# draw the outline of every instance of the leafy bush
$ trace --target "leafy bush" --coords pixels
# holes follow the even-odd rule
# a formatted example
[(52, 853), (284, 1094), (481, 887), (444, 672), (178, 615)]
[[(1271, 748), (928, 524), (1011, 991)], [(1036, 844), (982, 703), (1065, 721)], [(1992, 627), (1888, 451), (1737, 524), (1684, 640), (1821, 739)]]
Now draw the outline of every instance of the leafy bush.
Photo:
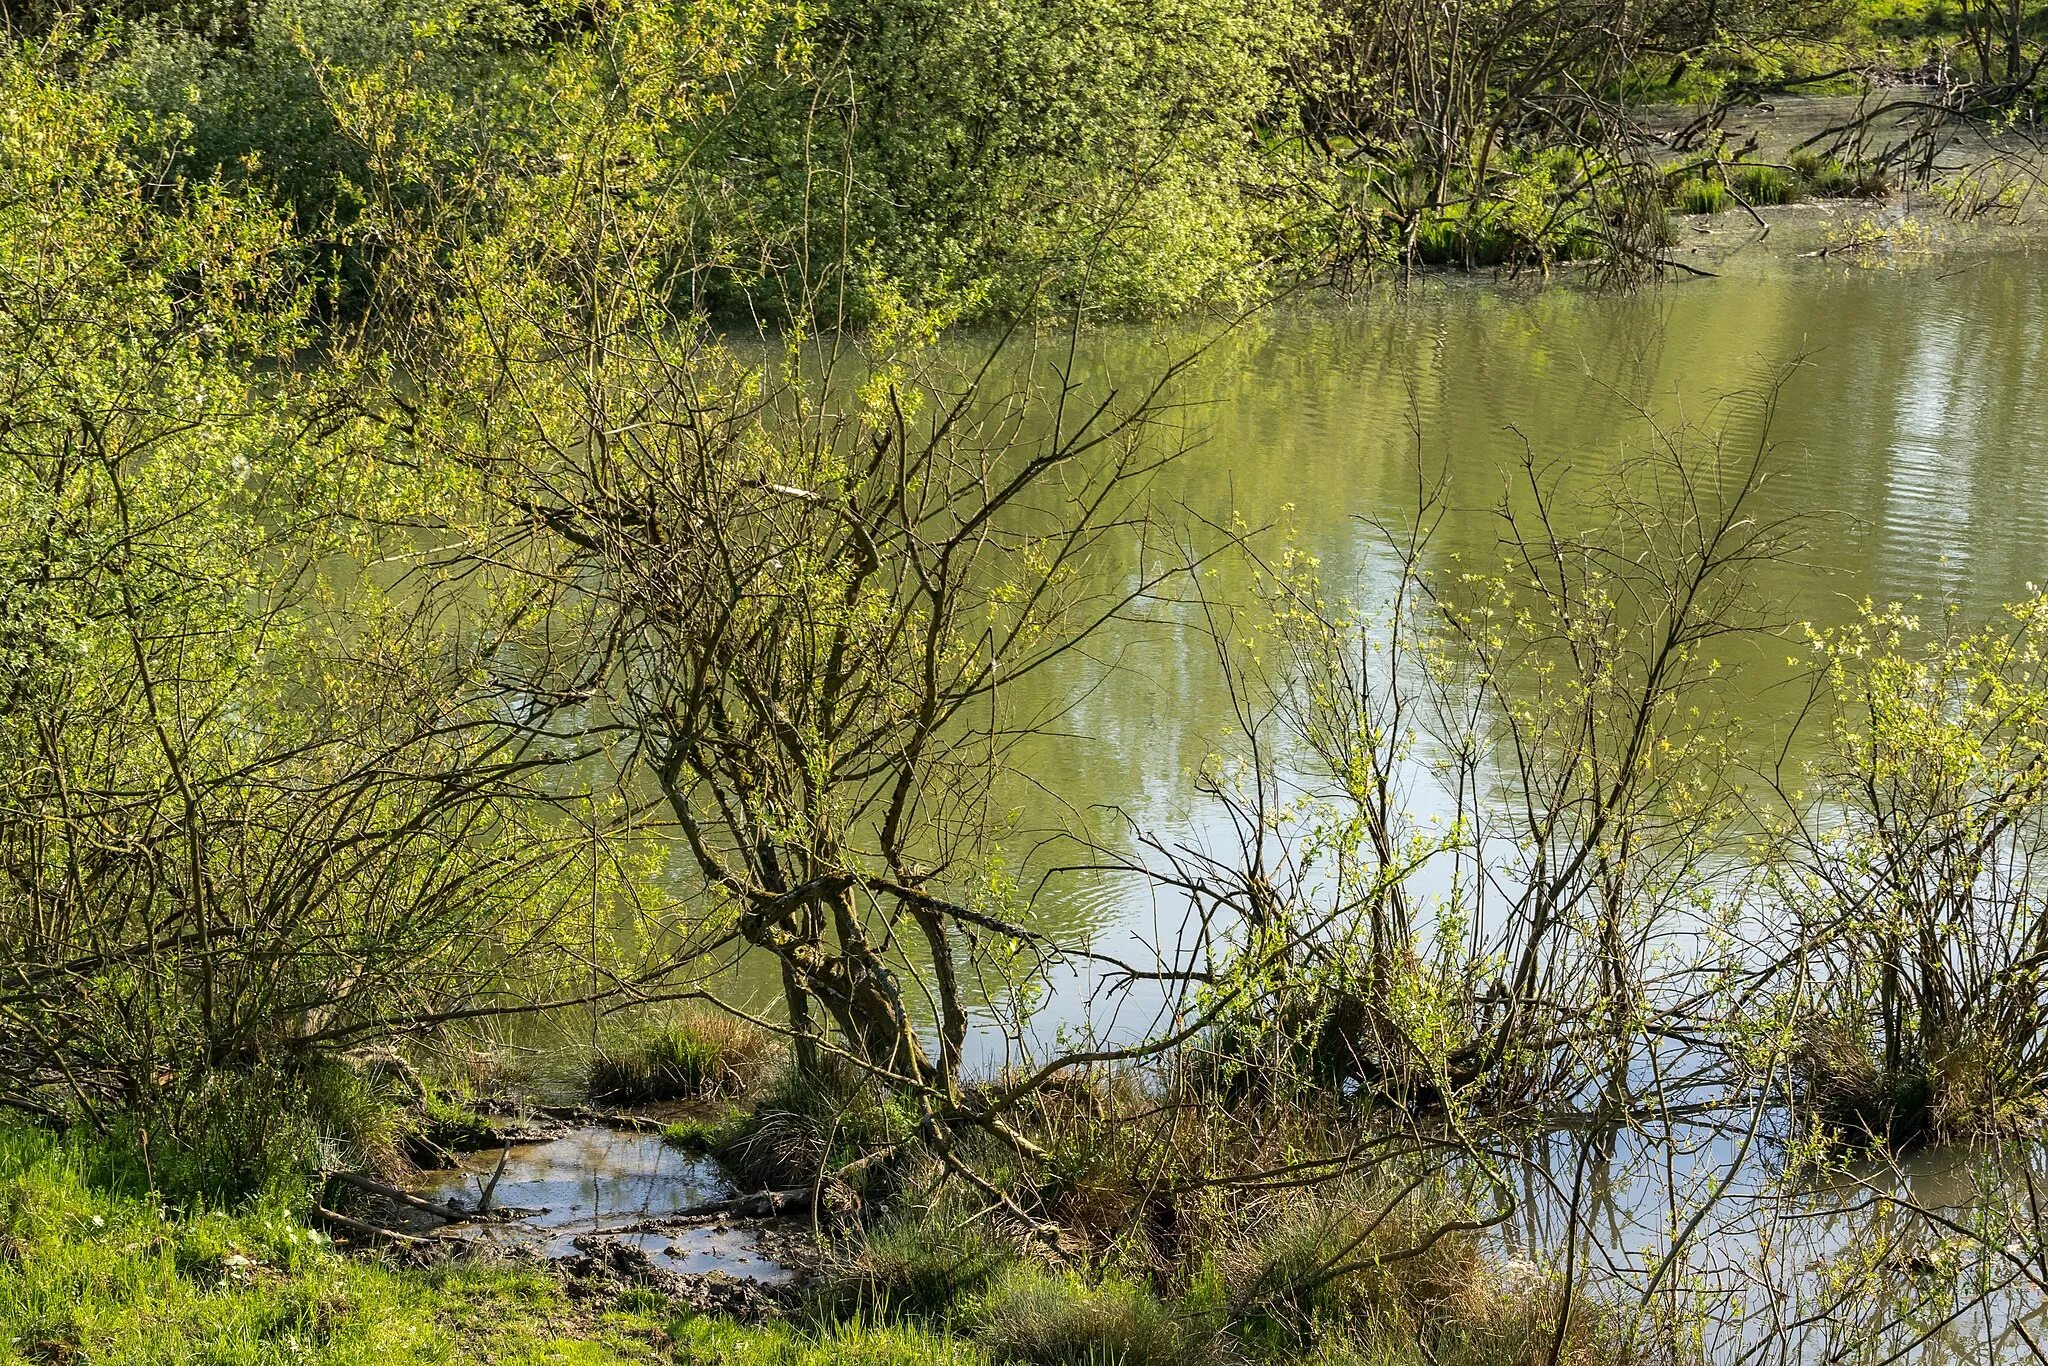
[(1950, 1138), (2037, 1125), (2048, 1101), (2039, 1080), (2048, 1069), (2048, 1013), (2037, 983), (2038, 946), (2048, 938), (2048, 918), (2031, 878), (2048, 852), (2048, 770), (2040, 761), (2048, 726), (2048, 596), (2008, 605), (2005, 620), (1966, 632), (1953, 619), (1928, 623), (1899, 605), (1863, 604), (1857, 621), (1812, 635), (1837, 712), (1813, 772), (1822, 794), (1814, 810), (1785, 832), (1787, 846), (1770, 866), (1787, 941), (1806, 944), (1800, 1067), (1808, 1104), (1823, 1121), (1849, 1134), (1903, 1139), (1930, 1128)]
[(287, 222), (249, 185), (162, 183), (174, 131), (75, 78), (94, 55), (53, 43), (0, 60), (0, 382), (12, 396), (0, 453), (0, 938), (13, 962), (69, 966), (0, 1001), (0, 1094), (33, 1108), (137, 1115), (167, 1162), (171, 1140), (195, 1156), (194, 1192), (216, 1194), (263, 1185), (298, 1107), (285, 1103), (314, 1061), (454, 1000), (503, 994), (513, 959), (538, 962), (554, 947), (545, 848), (467, 657), (442, 631), (358, 576), (337, 584), (322, 574), (353, 536), (319, 513), (376, 496), (374, 477), (307, 433), (293, 358), (310, 340), (313, 288)]
[(301, 232), (320, 236), (346, 224), (357, 210), (355, 191), (367, 173), (361, 148), (345, 135), (330, 106), (324, 83), (403, 61), (413, 81), (430, 83), (473, 111), (470, 120), (451, 119), (444, 134), (450, 152), (459, 154), (478, 113), (487, 121), (507, 119), (516, 107), (504, 88), (513, 75), (540, 63), (532, 10), (502, 0), (271, 0), (251, 7), (247, 34), (225, 38), (161, 18), (138, 22), (117, 58), (97, 78), (135, 107), (183, 126), (181, 172), (198, 181), (221, 174), (263, 185), (293, 210)]

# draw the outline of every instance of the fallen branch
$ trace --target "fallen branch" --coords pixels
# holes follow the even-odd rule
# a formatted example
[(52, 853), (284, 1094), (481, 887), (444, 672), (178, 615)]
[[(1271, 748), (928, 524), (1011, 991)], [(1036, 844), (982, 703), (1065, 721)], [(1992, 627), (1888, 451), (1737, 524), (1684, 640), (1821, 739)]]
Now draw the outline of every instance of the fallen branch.
[(780, 1190), (767, 1190), (698, 1204), (668, 1214), (605, 1230), (606, 1235), (657, 1232), (705, 1219), (724, 1216), (746, 1219), (766, 1219), (807, 1212), (812, 1202), (812, 1191), (808, 1186)]
[(1707, 278), (1719, 278), (1718, 273), (1691, 265), (1668, 257), (1657, 257), (1651, 262), (1654, 266), (1676, 268), (1695, 276)]
[(429, 1245), (437, 1240), (397, 1232), (337, 1213), (315, 1203), (313, 1213), (322, 1221), (351, 1233), (413, 1245)]
[(347, 1171), (328, 1171), (324, 1175), (408, 1208), (451, 1222), (466, 1219), (485, 1212), (465, 1210), (451, 1198), (445, 1205), (438, 1205), (405, 1191)]
[(665, 1126), (659, 1121), (616, 1111), (578, 1105), (568, 1106), (537, 1104), (497, 1104), (477, 1107), (483, 1112), (517, 1115), (525, 1114), (560, 1123), (588, 1124), (637, 1133), (658, 1132)]

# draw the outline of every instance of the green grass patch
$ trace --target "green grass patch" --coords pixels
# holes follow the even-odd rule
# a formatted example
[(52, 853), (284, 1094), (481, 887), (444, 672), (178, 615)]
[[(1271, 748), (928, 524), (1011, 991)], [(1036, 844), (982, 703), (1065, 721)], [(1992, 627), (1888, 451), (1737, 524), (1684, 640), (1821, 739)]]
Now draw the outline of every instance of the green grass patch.
[(1720, 181), (1698, 177), (1692, 177), (1679, 182), (1672, 191), (1674, 205), (1680, 212), (1693, 215), (1710, 215), (1720, 213), (1730, 202), (1726, 188)]
[(661, 1137), (665, 1143), (682, 1151), (698, 1155), (714, 1154), (721, 1146), (733, 1140), (738, 1134), (745, 1118), (744, 1114), (735, 1110), (726, 1110), (717, 1114), (685, 1117), (667, 1124), (661, 1129)]
[(621, 1366), (625, 1363), (756, 1363), (760, 1366), (990, 1366), (974, 1345), (908, 1325), (744, 1326), (676, 1312), (661, 1296), (629, 1293), (610, 1306), (577, 1303), (545, 1270), (473, 1266), (417, 1271), (340, 1253), (285, 1203), (266, 1197), (219, 1209), (173, 1209), (153, 1196), (107, 1186), (111, 1168), (95, 1142), (24, 1127), (0, 1127), (0, 1362), (131, 1366), (450, 1366)]
[(1802, 150), (1791, 157), (1792, 173), (1805, 191), (1818, 198), (1879, 197), (1890, 187), (1883, 173), (1873, 168), (1844, 163), (1811, 150)]
[(984, 1222), (968, 1219), (972, 1211), (954, 1203), (901, 1207), (835, 1252), (819, 1293), (820, 1304), (843, 1316), (849, 1312), (881, 1319), (908, 1316), (930, 1319), (950, 1314), (958, 1304), (981, 1293), (1018, 1259), (1015, 1247), (990, 1232)]
[(1772, 165), (1750, 164), (1731, 168), (1729, 175), (1734, 191), (1752, 206), (1774, 206), (1790, 203), (1799, 197), (1800, 188), (1789, 174)]
[(686, 1316), (670, 1324), (670, 1360), (688, 1366), (997, 1366), (978, 1345), (942, 1331), (910, 1324), (855, 1318), (810, 1329), (784, 1324), (749, 1326), (701, 1316)]
[(746, 1022), (718, 1012), (704, 1011), (682, 1014), (637, 1036), (600, 1049), (592, 1059), (587, 1086), (592, 1099), (613, 1103), (633, 1103), (688, 1099), (729, 1098), (746, 1094), (762, 1082), (781, 1057), (775, 1036)]
[(975, 1312), (977, 1339), (998, 1359), (1040, 1366), (1202, 1366), (1227, 1360), (1221, 1340), (1198, 1323), (1176, 1313), (1141, 1285), (1112, 1278), (1091, 1286), (1075, 1276), (1021, 1264), (1013, 1268), (990, 1289)]

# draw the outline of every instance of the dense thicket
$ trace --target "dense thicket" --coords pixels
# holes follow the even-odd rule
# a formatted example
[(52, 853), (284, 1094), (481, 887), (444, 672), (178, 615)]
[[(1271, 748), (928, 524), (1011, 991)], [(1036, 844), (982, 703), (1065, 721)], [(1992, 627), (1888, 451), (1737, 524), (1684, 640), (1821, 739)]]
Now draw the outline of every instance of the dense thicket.
[[(841, 0), (822, 7), (763, 4), (670, 15), (683, 50), (717, 32), (723, 97), (633, 152), (699, 178), (695, 251), (737, 247), (751, 260), (709, 297), (721, 309), (787, 315), (793, 292), (844, 291), (831, 316), (861, 317), (876, 281), (896, 281), (917, 298), (967, 291), (996, 313), (1024, 311), (1048, 289), (1108, 311), (1154, 313), (1253, 296), (1291, 280), (1368, 275), (1393, 261), (1538, 264), (1578, 255), (1633, 270), (1660, 250), (1666, 187), (1619, 92), (1641, 84), (1651, 59), (1825, 28), (1830, 19), (1798, 3), (1731, 6), (1484, 3), (1451, 10), (1316, 0), (1122, 0), (1101, 4)], [(139, 10), (114, 27), (90, 79), (132, 105), (182, 122), (184, 175), (247, 177), (293, 208), (300, 232), (344, 257), (357, 285), (375, 250), (350, 232), (371, 186), (364, 142), (338, 122), (335, 108), (365, 81), (440, 92), (431, 134), (443, 181), (478, 180), (543, 156), (566, 89), (601, 105), (661, 79), (623, 54), (651, 19), (633, 8), (400, 0), (272, 0), (223, 10)], [(17, 17), (33, 31), (69, 21), (101, 32), (112, 10), (75, 20), (40, 12)]]
[(366, 547), (340, 514), (355, 470), (286, 372), (304, 344), (308, 284), (287, 223), (254, 194), (160, 178), (176, 150), (159, 125), (17, 59), (0, 74), (0, 382), (5, 391), (0, 562), (5, 564), (0, 856), (6, 879), (0, 1095), (28, 1110), (66, 1109), (101, 1122), (141, 1113), (200, 1134), (220, 1117), (184, 1113), (216, 1076), (306, 1059), (494, 994), (501, 960), (546, 937), (553, 915), (547, 876), (561, 860), (534, 827), (528, 777), (544, 758), (479, 685), (480, 636), (443, 630), (420, 599), (393, 595), (351, 558)]

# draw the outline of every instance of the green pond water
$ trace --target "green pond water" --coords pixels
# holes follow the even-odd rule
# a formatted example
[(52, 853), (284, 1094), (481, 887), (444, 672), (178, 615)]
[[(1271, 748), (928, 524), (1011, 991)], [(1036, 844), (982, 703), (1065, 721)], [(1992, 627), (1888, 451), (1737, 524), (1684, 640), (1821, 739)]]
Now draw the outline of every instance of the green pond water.
[[(1321, 559), (1326, 585), (1368, 603), (1386, 594), (1393, 562), (1377, 523), (1403, 523), (1417, 508), (1418, 468), (1447, 477), (1449, 511), (1429, 548), (1428, 567), (1498, 564), (1502, 491), (1527, 450), (1562, 472), (1568, 510), (1622, 476), (1665, 433), (1681, 429), (1694, 450), (1716, 436), (1734, 453), (1773, 443), (1759, 517), (1804, 513), (1798, 551), (1762, 569), (1755, 586), (1789, 624), (1844, 622), (1861, 599), (1958, 605), (1965, 620), (1982, 620), (2048, 577), (2048, 258), (2026, 243), (1934, 225), (1899, 231), (1896, 205), (1799, 208), (1774, 215), (1768, 237), (1737, 215), (1679, 222), (1688, 257), (1718, 277), (1677, 277), (1627, 294), (1556, 282), (1434, 277), (1347, 304), (1279, 305), (1218, 339), (1183, 395), (1200, 444), (1157, 477), (1158, 502), (1204, 517), (1284, 526)], [(1014, 789), (1021, 849), (1036, 832), (1079, 821), (1112, 845), (1135, 826), (1198, 838), (1205, 819), (1188, 777), (1204, 756), (1229, 743), (1228, 702), (1208, 644), (1169, 613), (1021, 686), (1012, 701), (1064, 712), (1059, 733), (1023, 756), (1031, 778)], [(1027, 884), (1034, 923), (1063, 937), (1141, 956), (1174, 934), (1177, 910), (1121, 878), (1083, 874)], [(1093, 382), (1131, 382), (1210, 334), (1194, 327), (1112, 329), (1086, 338), (1081, 367)], [(1786, 645), (1732, 646), (1743, 726), (1769, 738), (1806, 694), (1785, 685)], [(1034, 1024), (1109, 1023), (1087, 1005), (1086, 973), (1057, 983)], [(1221, 558), (1208, 591), (1226, 599), (1243, 588), (1243, 564)], [(1839, 245), (1873, 231), (1886, 230), (1875, 249), (1845, 253)]]

